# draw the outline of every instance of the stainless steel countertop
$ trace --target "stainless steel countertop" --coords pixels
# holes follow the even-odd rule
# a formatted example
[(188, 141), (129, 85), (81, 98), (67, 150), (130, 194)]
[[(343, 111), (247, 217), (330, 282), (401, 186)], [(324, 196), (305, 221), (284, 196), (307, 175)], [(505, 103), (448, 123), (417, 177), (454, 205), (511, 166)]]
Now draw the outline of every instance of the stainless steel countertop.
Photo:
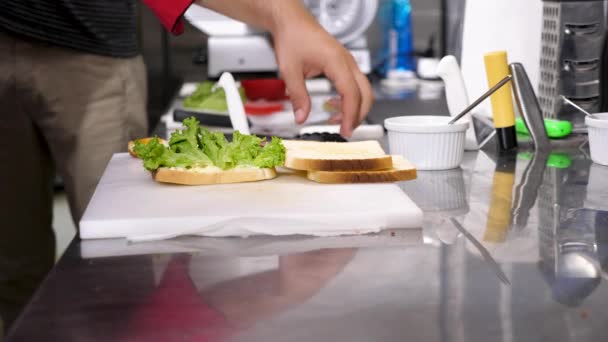
[(608, 167), (593, 165), (577, 141), (549, 156), (529, 154), (499, 158), (488, 152), (467, 152), (461, 169), (433, 172), (419, 172), (417, 180), (399, 184), (426, 213), (422, 230), (390, 231), (371, 236), (315, 239), (306, 237), (229, 239), (183, 238), (164, 242), (128, 245), (122, 240), (74, 241), (14, 325), (6, 341), (225, 341), (603, 341), (608, 331)]

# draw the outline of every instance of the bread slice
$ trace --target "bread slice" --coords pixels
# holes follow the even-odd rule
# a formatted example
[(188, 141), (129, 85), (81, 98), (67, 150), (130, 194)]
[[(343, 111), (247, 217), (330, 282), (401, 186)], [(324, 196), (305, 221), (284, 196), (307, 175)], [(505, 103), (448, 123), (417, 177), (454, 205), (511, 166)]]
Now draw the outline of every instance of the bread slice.
[(392, 160), (393, 168), (389, 170), (367, 171), (340, 171), (336, 172), (322, 171), (307, 171), (307, 178), (313, 181), (321, 183), (329, 183), (333, 184), (342, 183), (370, 183), (393, 182), (412, 180), (417, 178), (417, 174), (415, 166), (400, 156), (392, 156)]
[(204, 185), (251, 182), (272, 179), (277, 176), (275, 168), (239, 167), (227, 170), (223, 170), (216, 167), (210, 167), (189, 169), (179, 168), (170, 168), (162, 167), (152, 173), (153, 179), (158, 182), (175, 184), (190, 185)]
[(284, 140), (283, 143), (286, 148), (286, 154), (285, 167), (298, 170), (313, 171), (357, 171), (380, 170), (392, 168), (392, 161), (391, 156), (386, 154), (380, 145), (377, 141), (345, 142), (322, 142), (290, 140)]

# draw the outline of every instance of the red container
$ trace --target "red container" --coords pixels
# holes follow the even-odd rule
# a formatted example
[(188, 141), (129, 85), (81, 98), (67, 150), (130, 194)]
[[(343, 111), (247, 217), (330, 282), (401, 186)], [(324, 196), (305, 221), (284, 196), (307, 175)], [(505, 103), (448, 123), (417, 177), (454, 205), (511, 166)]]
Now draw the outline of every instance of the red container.
[(285, 82), (280, 79), (251, 79), (247, 80), (241, 80), (241, 85), (244, 89), (248, 100), (253, 101), (258, 100), (277, 101), (286, 99), (286, 89)]

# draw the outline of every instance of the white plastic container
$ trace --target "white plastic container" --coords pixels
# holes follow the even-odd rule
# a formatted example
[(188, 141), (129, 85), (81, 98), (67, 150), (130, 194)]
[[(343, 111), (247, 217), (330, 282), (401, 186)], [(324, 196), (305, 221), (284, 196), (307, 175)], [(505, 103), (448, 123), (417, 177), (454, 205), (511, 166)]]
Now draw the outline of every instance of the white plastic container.
[(418, 170), (444, 170), (456, 168), (461, 164), (463, 156), (466, 132), (470, 122), (458, 122), (448, 126), (451, 117), (447, 116), (403, 116), (390, 118), (385, 120), (385, 127), (388, 132), (388, 141), (391, 154), (401, 155), (415, 165)]
[(585, 122), (588, 128), (588, 134), (591, 158), (594, 162), (601, 165), (608, 166), (608, 113), (600, 113), (596, 114), (593, 114), (596, 118), (585, 117)]

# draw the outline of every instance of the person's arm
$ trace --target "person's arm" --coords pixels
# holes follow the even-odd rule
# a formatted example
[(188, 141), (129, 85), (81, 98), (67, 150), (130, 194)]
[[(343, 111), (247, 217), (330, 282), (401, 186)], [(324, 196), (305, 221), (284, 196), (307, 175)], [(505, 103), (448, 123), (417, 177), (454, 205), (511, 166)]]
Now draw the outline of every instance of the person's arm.
[(335, 39), (322, 28), (300, 0), (231, 0), (198, 0), (197, 3), (210, 9), (268, 31), (272, 34), (280, 72), (285, 81), (296, 112), (296, 120), (300, 123), (304, 122), (310, 111), (310, 99), (305, 86), (305, 79), (323, 74), (333, 82), (341, 98), (342, 110), (331, 119), (335, 122), (342, 121), (341, 133), (346, 136), (350, 136), (354, 128), (364, 119), (371, 107), (373, 99), (373, 92), (366, 77), (361, 72), (352, 55)]
[[(301, 0), (196, 0), (197, 4), (253, 26), (269, 31), (273, 37), (276, 56), (280, 72), (286, 83), (295, 111), (297, 123), (303, 123), (310, 112), (310, 98), (305, 86), (305, 79), (323, 74), (333, 82), (341, 98), (342, 110), (331, 118), (332, 122), (341, 122), (341, 133), (345, 136), (350, 136), (354, 128), (364, 119), (371, 107), (373, 99), (373, 92), (367, 78), (360, 71), (352, 55), (335, 39), (324, 30), (304, 6)], [(151, 8), (173, 7), (172, 14), (185, 10), (183, 6), (190, 0), (144, 0)], [(164, 20), (165, 27), (171, 27), (171, 20)], [(176, 23), (181, 16), (173, 18)]]

